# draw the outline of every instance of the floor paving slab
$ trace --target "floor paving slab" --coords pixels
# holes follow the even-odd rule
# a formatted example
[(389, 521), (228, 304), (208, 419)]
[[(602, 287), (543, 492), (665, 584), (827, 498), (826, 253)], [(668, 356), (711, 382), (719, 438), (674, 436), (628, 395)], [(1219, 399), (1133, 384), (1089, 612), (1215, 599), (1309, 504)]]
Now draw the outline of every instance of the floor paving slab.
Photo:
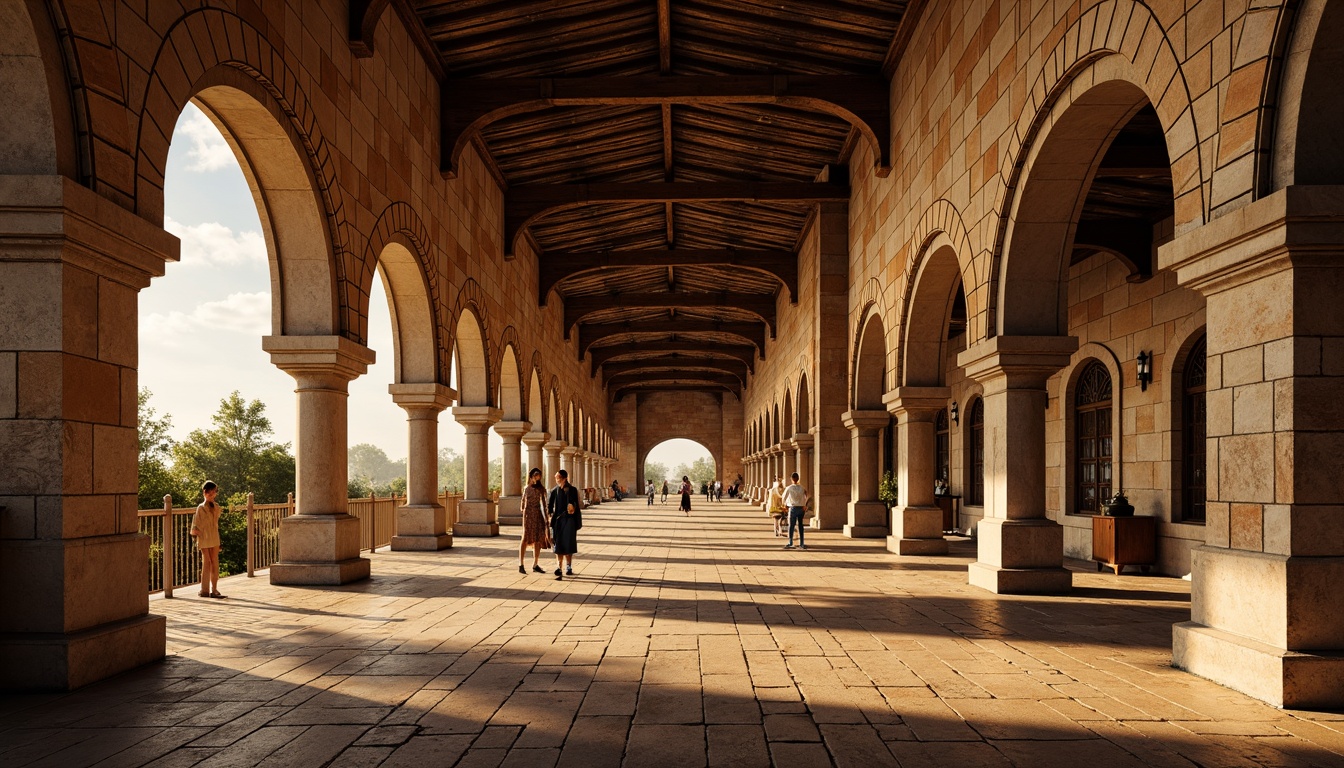
[(839, 766), (1148, 766), (1257, 768), (1344, 766), (1344, 713), (1282, 711), (1170, 667), (1171, 626), (1189, 618), (1189, 582), (1156, 576), (1102, 574), (1073, 562), (1074, 592), (1056, 597), (1000, 597), (968, 586), (965, 566), (974, 560), (974, 542), (953, 538), (948, 556), (895, 558), (880, 542), (848, 539), (835, 532), (809, 532), (809, 552), (781, 551), (766, 522), (746, 504), (723, 503), (686, 519), (631, 503), (604, 504), (587, 514), (573, 579), (516, 573), (516, 528), (494, 539), (458, 539), (451, 551), (372, 553), (373, 578), (340, 587), (274, 587), (264, 577), (225, 579), (229, 601), (153, 598), (150, 610), (168, 618), (168, 659), (68, 694), (0, 695), (0, 765), (120, 768), (277, 765), (598, 768), (724, 765)]

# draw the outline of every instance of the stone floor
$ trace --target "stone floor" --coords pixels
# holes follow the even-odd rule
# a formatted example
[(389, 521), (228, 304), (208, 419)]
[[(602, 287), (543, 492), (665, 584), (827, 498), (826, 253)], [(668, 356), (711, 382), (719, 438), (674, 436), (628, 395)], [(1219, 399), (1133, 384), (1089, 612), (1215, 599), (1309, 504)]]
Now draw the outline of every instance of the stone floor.
[(782, 551), (766, 520), (740, 502), (698, 503), (690, 519), (637, 499), (589, 511), (573, 579), (516, 572), (516, 538), (458, 539), (455, 549), (439, 553), (375, 553), (372, 580), (340, 588), (276, 588), (262, 578), (226, 579), (224, 602), (190, 596), (152, 602), (151, 609), (168, 617), (168, 660), (70, 694), (0, 697), (0, 766), (527, 766), (917, 766), (1344, 766), (1344, 715), (1281, 711), (1168, 666), (1171, 625), (1188, 617), (1188, 582), (1169, 578), (1102, 574), (1077, 563), (1074, 594), (1064, 598), (1000, 598), (966, 586), (971, 542), (956, 542), (951, 557), (896, 559), (878, 543), (813, 532), (808, 551)]

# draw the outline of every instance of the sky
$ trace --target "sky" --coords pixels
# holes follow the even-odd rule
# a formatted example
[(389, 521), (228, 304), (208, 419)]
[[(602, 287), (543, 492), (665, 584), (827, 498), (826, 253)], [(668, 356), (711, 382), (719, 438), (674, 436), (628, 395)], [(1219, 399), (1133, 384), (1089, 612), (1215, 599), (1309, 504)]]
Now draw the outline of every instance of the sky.
[[(170, 147), (165, 184), (165, 228), (182, 239), (181, 262), (167, 264), (165, 277), (156, 278), (140, 295), (139, 313), (140, 333), (139, 384), (152, 390), (151, 407), (172, 417), (172, 437), (181, 440), (195, 429), (208, 428), (220, 401), (236, 389), (245, 399), (265, 402), (277, 443), (293, 443), (295, 431), (295, 401), (292, 378), (271, 364), (261, 347), (261, 337), (270, 334), (270, 281), (266, 250), (256, 206), (234, 154), (216, 128), (200, 110), (189, 104), (178, 121)], [(368, 343), (378, 361), (349, 387), (348, 444), (370, 443), (381, 448), (394, 460), (406, 457), (407, 432), (405, 412), (394, 404), (386, 389), (393, 379), (391, 321), (380, 277), (371, 294)], [(649, 457), (673, 467), (709, 453), (690, 440), (673, 440), (656, 447)], [(464, 430), (446, 413), (439, 418), (439, 446), (464, 452)], [(490, 458), (501, 456), (502, 440), (491, 432)]]

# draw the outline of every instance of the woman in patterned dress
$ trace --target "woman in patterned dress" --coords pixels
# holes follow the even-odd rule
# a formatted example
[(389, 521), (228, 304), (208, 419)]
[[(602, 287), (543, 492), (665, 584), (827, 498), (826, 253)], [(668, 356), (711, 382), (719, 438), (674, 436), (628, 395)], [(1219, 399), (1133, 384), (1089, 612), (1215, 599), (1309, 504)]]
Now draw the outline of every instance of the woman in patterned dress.
[(548, 526), (544, 509), (546, 501), (546, 491), (542, 482), (542, 470), (533, 467), (529, 472), (527, 485), (523, 492), (520, 506), (523, 520), (523, 529), (519, 551), (519, 572), (525, 575), (524, 554), (530, 545), (533, 550), (533, 558), (532, 571), (539, 573), (545, 573), (538, 563), (541, 549), (551, 547)]

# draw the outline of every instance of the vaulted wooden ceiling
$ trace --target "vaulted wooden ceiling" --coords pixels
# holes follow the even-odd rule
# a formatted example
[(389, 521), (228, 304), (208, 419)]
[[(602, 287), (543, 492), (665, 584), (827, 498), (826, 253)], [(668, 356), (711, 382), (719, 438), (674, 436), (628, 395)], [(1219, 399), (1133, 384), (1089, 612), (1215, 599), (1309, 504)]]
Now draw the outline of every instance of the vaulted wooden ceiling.
[(858, 142), (874, 147), (878, 165), (855, 173), (889, 173), (889, 76), (905, 39), (906, 0), (351, 0), (351, 45), (357, 54), (368, 54), (378, 17), (390, 5), (405, 19), (442, 83), (443, 171), (454, 175), (462, 152), (473, 145), (492, 167), (505, 195), (505, 237), (508, 258), (525, 239), (539, 255), (540, 303), (563, 302), (567, 335), (574, 333), (614, 399), (634, 391), (704, 387), (739, 394), (775, 327), (775, 298), (796, 299), (797, 253), (806, 224), (819, 202), (849, 200), (847, 161)]

